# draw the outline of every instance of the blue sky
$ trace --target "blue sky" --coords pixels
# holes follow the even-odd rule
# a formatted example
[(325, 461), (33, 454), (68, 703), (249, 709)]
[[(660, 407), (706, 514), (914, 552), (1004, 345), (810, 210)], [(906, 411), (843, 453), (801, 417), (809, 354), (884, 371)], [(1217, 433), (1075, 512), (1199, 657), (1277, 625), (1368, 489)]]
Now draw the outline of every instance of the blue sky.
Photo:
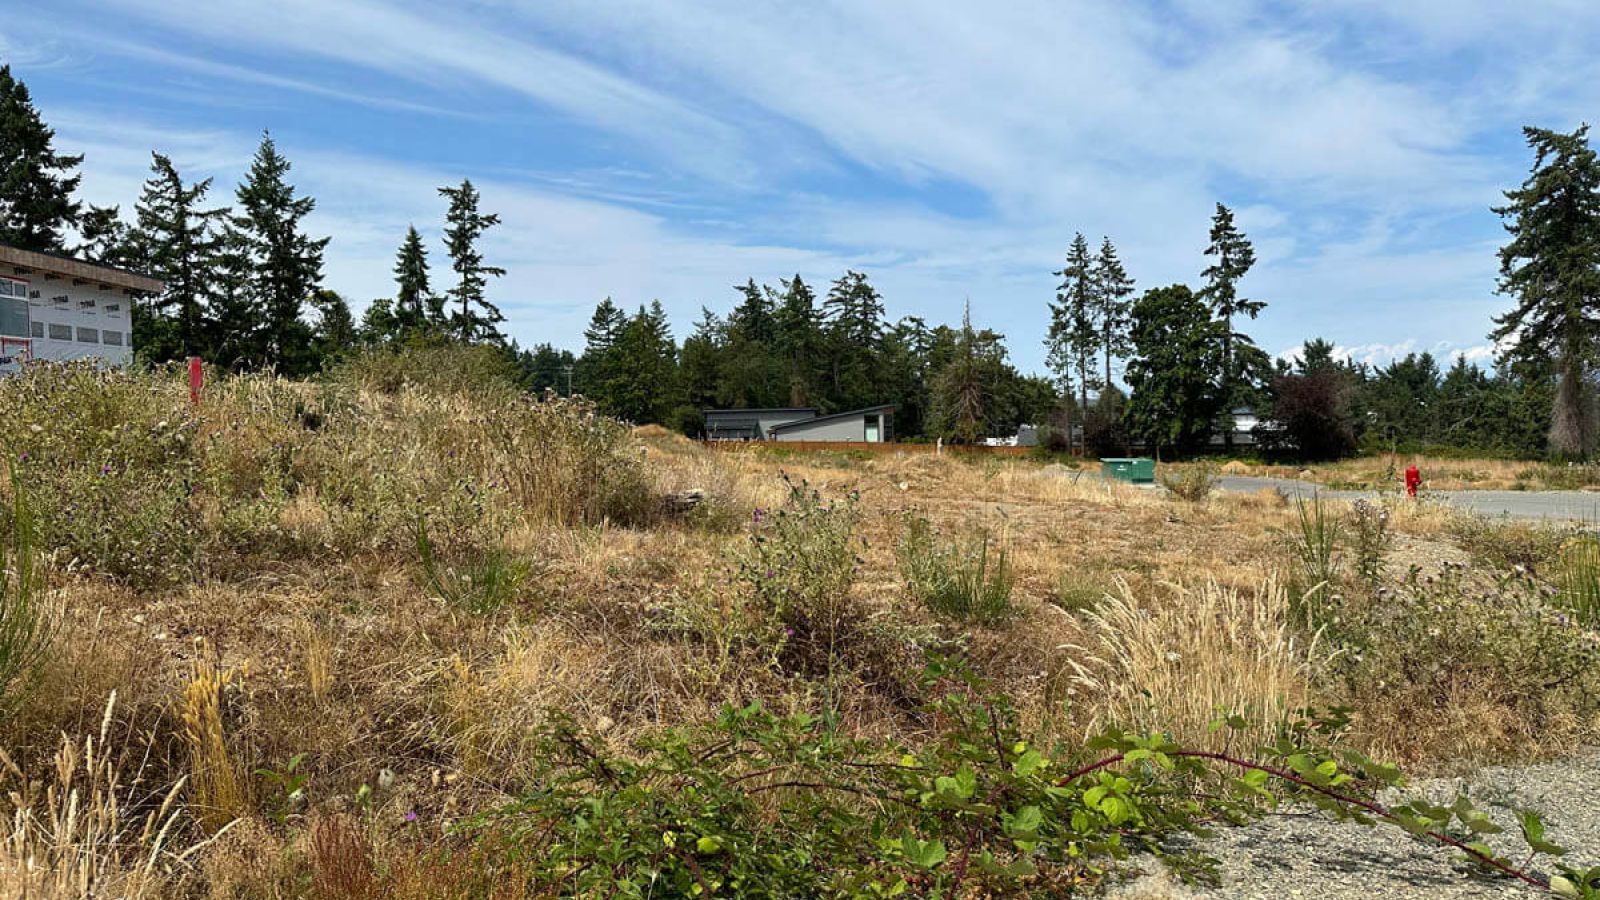
[(84, 195), (130, 211), (154, 148), (171, 155), (187, 177), (213, 176), (225, 198), (269, 127), (319, 206), (310, 227), (331, 236), (326, 282), (358, 305), (389, 292), (393, 252), (409, 222), (425, 231), (440, 270), (438, 187), (469, 175), (504, 222), (487, 244), (488, 259), (511, 270), (492, 290), (518, 340), (578, 347), (592, 305), (607, 294), (626, 305), (662, 299), (682, 337), (704, 304), (724, 311), (747, 276), (771, 282), (798, 272), (820, 287), (849, 266), (869, 272), (892, 313), (955, 322), (968, 298), (977, 322), (1003, 331), (1021, 368), (1043, 368), (1042, 337), (1062, 255), (1074, 231), (1111, 236), (1141, 288), (1198, 278), (1213, 203), (1233, 205), (1261, 260), (1243, 290), (1270, 305), (1251, 331), (1266, 350), (1281, 354), (1318, 335), (1376, 362), (1413, 348), (1486, 359), (1490, 317), (1506, 304), (1493, 293), (1500, 222), (1489, 210), (1527, 171), (1521, 124), (1569, 128), (1600, 111), (1600, 12), (1583, 0), (1507, 3), (1496, 0), (1334, 0), (1313, 4), (1210, 0), (1171, 3), (900, 0), (836, 3), (497, 0), (463, 3), (362, 0), (187, 0), (25, 3), (0, 0), (0, 53), (29, 85), (65, 151), (86, 153)]

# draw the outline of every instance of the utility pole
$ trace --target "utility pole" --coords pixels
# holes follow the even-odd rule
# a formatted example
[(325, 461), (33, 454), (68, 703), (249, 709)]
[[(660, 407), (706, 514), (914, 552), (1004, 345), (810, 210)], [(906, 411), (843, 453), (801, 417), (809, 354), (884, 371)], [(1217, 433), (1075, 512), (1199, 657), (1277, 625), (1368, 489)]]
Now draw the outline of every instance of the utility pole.
[(574, 369), (574, 365), (567, 365), (562, 368), (567, 380), (567, 385), (566, 396), (570, 397), (572, 394), (572, 381)]

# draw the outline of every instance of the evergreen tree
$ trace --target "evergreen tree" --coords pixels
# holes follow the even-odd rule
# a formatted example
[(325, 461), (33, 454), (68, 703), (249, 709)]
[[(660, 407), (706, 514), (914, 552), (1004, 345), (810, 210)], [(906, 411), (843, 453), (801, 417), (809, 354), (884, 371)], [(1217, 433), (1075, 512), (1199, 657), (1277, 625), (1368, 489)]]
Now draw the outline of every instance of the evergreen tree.
[(727, 318), (729, 331), (739, 333), (746, 341), (759, 342), (764, 345), (771, 344), (776, 326), (774, 318), (774, 304), (769, 291), (760, 286), (751, 277), (744, 285), (736, 286), (743, 299)]
[(442, 330), (445, 320), (442, 300), (434, 295), (430, 287), (427, 252), (421, 237), (414, 226), (410, 226), (398, 251), (394, 271), (397, 289), (392, 308), (395, 328), (402, 330), (427, 327), (432, 330)]
[(302, 231), (302, 221), (315, 207), (314, 198), (296, 196), (295, 188), (286, 179), (292, 165), (279, 153), (269, 134), (264, 133), (244, 183), (237, 190), (238, 215), (235, 220), (254, 268), (249, 291), (250, 304), (259, 322), (251, 354), (257, 364), (273, 367), (286, 374), (304, 374), (315, 364), (310, 345), (312, 330), (302, 318), (302, 310), (320, 287), (324, 250), (330, 238), (312, 239)]
[(1110, 238), (1105, 236), (1094, 264), (1095, 298), (1094, 319), (1098, 327), (1100, 342), (1104, 359), (1102, 390), (1110, 389), (1113, 384), (1112, 360), (1123, 356), (1128, 352), (1131, 303), (1135, 282), (1127, 273)]
[(519, 367), (522, 372), (523, 387), (538, 396), (551, 391), (563, 396), (569, 393), (569, 376), (576, 361), (570, 351), (558, 350), (548, 343), (541, 343), (531, 351), (521, 351), (519, 355)]
[(326, 366), (351, 350), (356, 345), (356, 329), (352, 313), (348, 303), (342, 296), (333, 290), (323, 289), (317, 292), (312, 302), (318, 313), (318, 322), (315, 334), (315, 352), (320, 365)]
[(1125, 377), (1132, 391), (1124, 415), (1130, 433), (1151, 443), (1158, 452), (1163, 446), (1189, 450), (1201, 445), (1210, 432), (1219, 404), (1217, 377), (1222, 324), (1213, 318), (1207, 303), (1184, 284), (1148, 290), (1132, 307), (1131, 356)]
[(883, 300), (865, 274), (850, 270), (833, 283), (823, 304), (829, 347), (831, 386), (829, 406), (835, 409), (857, 408), (881, 402), (877, 365), (885, 329)]
[(469, 180), (464, 180), (458, 187), (441, 187), (438, 192), (449, 199), (450, 203), (446, 218), (445, 241), (458, 282), (448, 293), (451, 301), (460, 307), (452, 312), (451, 325), (458, 338), (467, 341), (482, 340), (496, 342), (504, 340), (497, 327), (505, 318), (498, 307), (486, 298), (487, 278), (504, 276), (505, 269), (484, 265), (478, 241), (487, 229), (499, 223), (499, 215), (479, 213), (479, 194)]
[(725, 335), (725, 324), (708, 309), (702, 308), (702, 315), (692, 334), (684, 340), (680, 355), (680, 375), (685, 401), (696, 409), (720, 407), (723, 387), (722, 358)]
[(102, 207), (91, 205), (79, 216), (78, 227), (81, 243), (72, 250), (72, 255), (92, 263), (126, 269), (142, 266), (135, 231), (122, 221), (119, 206)]
[(969, 302), (965, 307), (961, 329), (955, 333), (952, 353), (934, 378), (931, 417), (935, 429), (943, 436), (965, 443), (974, 443), (997, 425), (996, 421), (1005, 417), (1001, 404), (1009, 379), (1014, 376), (1006, 362), (1002, 335), (987, 329), (979, 330), (972, 327)]
[(797, 273), (793, 278), (782, 282), (782, 293), (774, 313), (776, 350), (783, 356), (787, 369), (788, 405), (796, 407), (811, 406), (815, 401), (821, 373), (819, 367), (824, 357), (820, 315), (816, 307), (815, 293)]
[(627, 317), (608, 296), (598, 304), (585, 331), (585, 348), (578, 362), (576, 383), (579, 392), (597, 401), (603, 401), (603, 394), (612, 377), (613, 367), (613, 351), (628, 323)]
[(1596, 350), (1596, 335), (1600, 328), (1600, 166), (1587, 138), (1587, 124), (1569, 134), (1529, 127), (1523, 133), (1535, 157), (1531, 173), (1518, 189), (1505, 192), (1508, 203), (1495, 209), (1511, 238), (1500, 251), (1499, 290), (1517, 300), (1514, 309), (1495, 319), (1494, 341), (1514, 340), (1510, 355), (1519, 359), (1535, 359), (1543, 354), (1554, 359), (1557, 378), (1551, 417), (1548, 449), (1558, 457), (1584, 457), (1594, 446), (1595, 422), (1586, 376)]
[(1086, 239), (1078, 232), (1070, 245), (1065, 267), (1055, 273), (1063, 279), (1057, 290), (1056, 301), (1050, 304), (1051, 320), (1046, 340), (1047, 361), (1062, 390), (1069, 392), (1075, 374), (1079, 392), (1081, 409), (1088, 409), (1088, 392), (1092, 383), (1091, 370), (1095, 357), (1104, 346), (1104, 337), (1095, 320), (1095, 313), (1100, 304), (1097, 273)]
[(1335, 346), (1330, 342), (1321, 338), (1314, 338), (1302, 344), (1301, 355), (1294, 365), (1298, 374), (1307, 374), (1327, 369), (1335, 369), (1339, 367), (1335, 357)]
[(664, 311), (657, 300), (648, 308), (641, 306), (636, 314), (630, 318), (612, 348), (612, 372), (604, 393), (604, 408), (613, 415), (638, 424), (664, 422), (677, 403), (676, 348), (668, 328)]
[(1242, 298), (1238, 292), (1238, 283), (1255, 263), (1253, 247), (1245, 235), (1235, 225), (1232, 210), (1218, 202), (1212, 222), (1210, 243), (1204, 254), (1217, 258), (1203, 273), (1206, 284), (1199, 294), (1210, 306), (1215, 317), (1219, 320), (1221, 412), (1227, 415), (1223, 432), (1225, 449), (1231, 452), (1233, 441), (1231, 410), (1245, 399), (1239, 393), (1246, 378), (1238, 346), (1254, 346), (1248, 336), (1235, 330), (1235, 319), (1242, 315), (1254, 320), (1265, 306), (1264, 302)]
[(726, 352), (721, 355), (724, 389), (721, 393), (723, 405), (745, 408), (762, 408), (783, 405), (789, 393), (783, 362), (776, 351), (776, 322), (774, 316), (775, 301), (771, 290), (750, 279), (745, 285), (735, 287), (743, 298), (726, 319)]
[(393, 340), (402, 330), (394, 309), (394, 301), (389, 298), (375, 298), (368, 305), (364, 313), (358, 332), (360, 341), (368, 345), (378, 345)]
[(43, 122), (24, 83), (14, 78), (9, 64), (0, 66), (0, 243), (26, 250), (62, 253), (64, 232), (77, 222), (81, 207), (72, 197), (82, 177), (75, 172), (83, 157), (57, 154), (53, 149), (54, 131)]
[(172, 320), (174, 346), (151, 351), (149, 358), (157, 360), (195, 356), (212, 357), (210, 307), (219, 241), (214, 224), (226, 214), (226, 209), (202, 207), (211, 185), (209, 178), (186, 185), (168, 156), (152, 152), (151, 172), (137, 206), (138, 237), (144, 273), (165, 282), (166, 289), (153, 305), (159, 314)]
[(266, 343), (262, 335), (265, 326), (256, 304), (256, 271), (251, 239), (232, 219), (224, 219), (214, 248), (210, 306), (211, 348), (216, 365), (235, 370), (258, 367), (267, 362), (262, 349)]

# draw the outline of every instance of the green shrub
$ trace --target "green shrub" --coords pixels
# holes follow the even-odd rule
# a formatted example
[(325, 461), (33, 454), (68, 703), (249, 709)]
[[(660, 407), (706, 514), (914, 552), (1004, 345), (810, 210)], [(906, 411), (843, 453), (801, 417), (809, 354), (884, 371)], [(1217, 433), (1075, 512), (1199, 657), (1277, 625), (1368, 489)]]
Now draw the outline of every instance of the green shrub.
[(200, 409), (192, 410), (186, 387), (177, 370), (138, 371), (40, 363), (14, 378), (0, 379), (0, 404), (12, 417), (0, 433), (0, 454), (14, 461), (32, 488), (41, 548), (61, 562), (144, 587), (183, 581), (204, 561), (206, 574), (220, 578), (264, 560), (368, 552), (404, 554), (414, 549), (414, 517), (426, 514), (441, 551), (452, 556), (487, 548), (515, 524), (650, 524), (662, 508), (629, 429), (581, 399), (538, 399), (510, 390), (442, 391), (401, 384), (391, 393), (368, 389), (356, 374), (322, 383), (294, 382), (268, 375), (223, 376), (208, 385)]
[(1473, 586), (1461, 564), (1445, 563), (1441, 575), (1424, 577), (1415, 573), (1396, 589), (1381, 588), (1375, 602), (1347, 602), (1337, 610), (1338, 626), (1332, 634), (1341, 651), (1334, 656), (1333, 672), (1341, 696), (1350, 698), (1390, 739), (1401, 732), (1448, 737), (1455, 758), (1503, 758), (1534, 750), (1549, 752), (1568, 742), (1593, 740), (1600, 731), (1600, 637), (1548, 602), (1551, 590), (1524, 576), (1507, 576), (1488, 589)]
[(1160, 478), (1161, 484), (1173, 495), (1186, 502), (1197, 503), (1205, 501), (1215, 488), (1217, 476), (1217, 468), (1213, 463), (1203, 462), (1163, 472)]
[(941, 542), (927, 519), (915, 515), (908, 522), (897, 548), (897, 562), (912, 596), (934, 613), (958, 621), (994, 625), (1009, 621), (1015, 615), (1010, 599), (1014, 581), (1007, 549), (1002, 545), (991, 547), (991, 536), (981, 532), (962, 542)]
[(518, 370), (506, 351), (494, 346), (463, 344), (450, 339), (418, 336), (389, 347), (375, 349), (349, 357), (329, 373), (330, 381), (388, 394), (397, 394), (408, 388), (439, 394), (508, 394), (518, 389)]
[(99, 369), (87, 363), (51, 364), (40, 362), (15, 377), (0, 379), (0, 407), (10, 412), (8, 427), (0, 432), (0, 445), (30, 489), (29, 501), (38, 520), (40, 548), (57, 552), (66, 562), (134, 584), (153, 585), (177, 582), (193, 569), (200, 525), (192, 501), (198, 423), (188, 408), (188, 398), (169, 375)]
[(436, 597), (455, 607), (476, 615), (492, 614), (517, 598), (532, 571), (528, 563), (511, 559), (500, 546), (494, 546), (472, 553), (464, 559), (452, 562), (439, 559), (429, 533), (426, 517), (419, 516), (415, 525), (415, 539), (419, 572), (423, 587)]
[(8, 713), (20, 699), (34, 671), (48, 650), (53, 634), (53, 622), (41, 601), (41, 584), (34, 565), (35, 528), (32, 514), (13, 473), (11, 480), (13, 496), (10, 513), (0, 532), (0, 716)]
[(867, 613), (851, 594), (859, 563), (854, 531), (859, 519), (858, 496), (852, 493), (836, 501), (826, 501), (805, 483), (784, 478), (790, 494), (783, 506), (770, 512), (758, 510), (756, 527), (748, 547), (738, 561), (738, 576), (758, 610), (772, 621), (779, 633), (772, 636), (775, 655), (786, 668), (806, 672), (831, 671), (863, 632)]
[(1383, 558), (1391, 546), (1393, 537), (1389, 529), (1390, 512), (1387, 506), (1358, 499), (1351, 503), (1349, 532), (1351, 549), (1354, 553), (1356, 574), (1368, 587), (1375, 588), (1383, 576)]
[(1450, 530), (1455, 542), (1475, 560), (1499, 569), (1512, 570), (1519, 567), (1530, 572), (1540, 573), (1561, 554), (1563, 546), (1574, 533), (1571, 528), (1541, 523), (1511, 521), (1507, 518), (1490, 518), (1473, 515), (1462, 515), (1452, 520)]

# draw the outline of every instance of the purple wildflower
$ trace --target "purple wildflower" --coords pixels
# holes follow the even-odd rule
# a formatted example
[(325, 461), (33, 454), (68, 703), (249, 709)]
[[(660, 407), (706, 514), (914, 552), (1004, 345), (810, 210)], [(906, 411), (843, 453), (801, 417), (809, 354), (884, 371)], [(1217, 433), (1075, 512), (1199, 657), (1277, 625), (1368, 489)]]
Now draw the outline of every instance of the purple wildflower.
[(765, 577), (770, 579), (776, 576), (772, 569), (767, 569), (765, 575)]
[(764, 510), (758, 507), (753, 510), (753, 519), (755, 524), (759, 524), (763, 522), (764, 518)]
[(417, 821), (418, 817), (417, 813), (414, 811), (408, 811), (404, 816), (404, 820), (408, 823), (412, 823)]

